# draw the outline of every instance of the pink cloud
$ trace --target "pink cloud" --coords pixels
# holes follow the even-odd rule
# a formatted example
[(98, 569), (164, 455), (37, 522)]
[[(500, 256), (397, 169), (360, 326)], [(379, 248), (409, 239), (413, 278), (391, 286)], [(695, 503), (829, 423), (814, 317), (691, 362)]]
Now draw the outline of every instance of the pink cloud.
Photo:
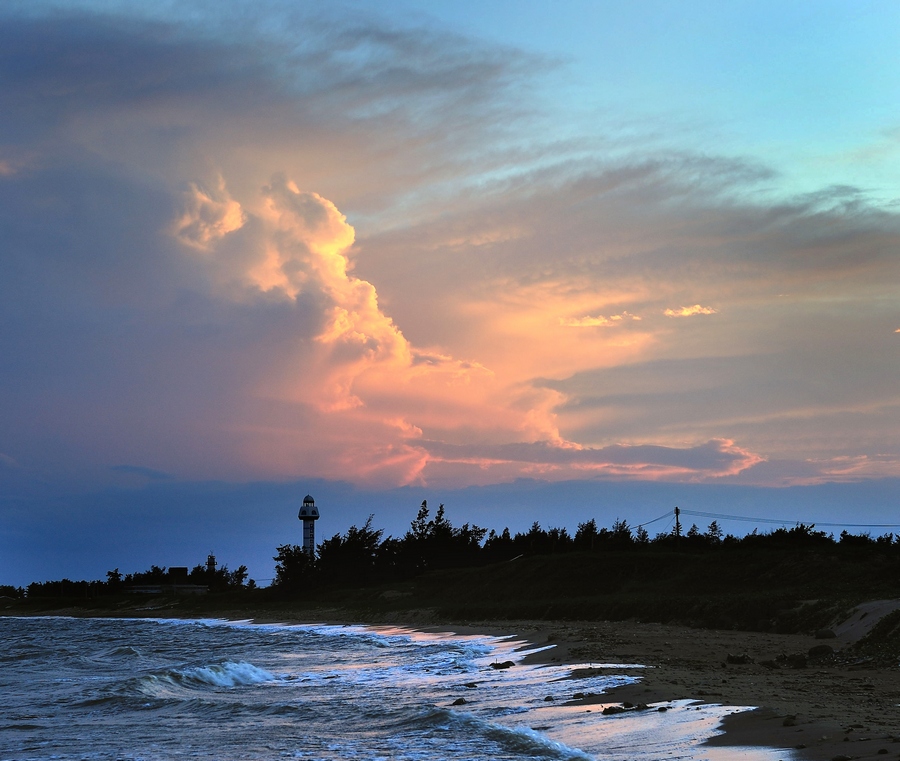
[[(552, 410), (561, 400), (560, 393), (504, 379), (479, 362), (457, 359), (440, 350), (413, 346), (379, 304), (375, 286), (353, 274), (352, 251), (356, 233), (333, 203), (316, 194), (302, 191), (291, 181), (277, 175), (256, 200), (246, 198), (237, 214), (223, 182), (214, 198), (193, 188), (173, 234), (191, 249), (200, 241), (206, 253), (201, 261), (218, 300), (244, 302), (255, 297), (314, 310), (306, 320), (317, 327), (309, 337), (283, 338), (263, 356), (262, 363), (244, 370), (251, 383), (240, 392), (227, 430), (244, 468), (272, 476), (296, 474), (298, 468), (325, 477), (404, 484), (421, 478), (431, 456), (417, 441), (425, 435), (461, 440), (473, 432), (479, 439), (492, 435), (499, 440), (560, 439)], [(227, 217), (244, 223), (223, 232)], [(242, 238), (234, 240), (230, 234), (240, 229)]]

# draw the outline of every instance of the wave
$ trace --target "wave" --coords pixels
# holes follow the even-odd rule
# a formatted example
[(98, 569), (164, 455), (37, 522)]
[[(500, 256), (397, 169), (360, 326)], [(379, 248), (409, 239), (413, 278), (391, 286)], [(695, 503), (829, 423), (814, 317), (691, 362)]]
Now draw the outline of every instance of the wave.
[(455, 725), (465, 729), (467, 734), (475, 734), (511, 753), (531, 758), (554, 759), (560, 761), (594, 761), (594, 756), (554, 740), (529, 727), (512, 727), (485, 720), (471, 714), (436, 707), (412, 719), (401, 723), (408, 726), (417, 724), (420, 728), (449, 729)]
[(194, 690), (231, 688), (277, 681), (276, 677), (269, 672), (246, 662), (235, 662), (227, 661), (219, 664), (171, 669), (156, 673), (146, 674), (131, 681), (132, 685), (141, 693), (150, 697), (169, 697), (173, 689), (189, 689)]
[(539, 732), (526, 727), (507, 727), (486, 722), (489, 728), (485, 731), (485, 735), (510, 750), (531, 757), (535, 756), (556, 759), (586, 761), (593, 761), (594, 757), (577, 748), (573, 748), (543, 735)]
[(122, 657), (139, 656), (140, 652), (136, 649), (130, 646), (119, 646), (105, 652), (102, 655), (113, 657)]

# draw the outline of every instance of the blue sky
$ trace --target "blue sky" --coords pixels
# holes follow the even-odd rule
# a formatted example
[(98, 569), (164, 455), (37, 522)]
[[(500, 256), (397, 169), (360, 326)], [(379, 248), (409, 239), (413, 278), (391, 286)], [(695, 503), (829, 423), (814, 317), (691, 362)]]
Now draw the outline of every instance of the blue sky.
[[(446, 503), (452, 519), (520, 530), (534, 521), (572, 527), (596, 504), (597, 518), (643, 520), (669, 498), (782, 518), (787, 494), (803, 520), (827, 519), (803, 510), (828, 503), (827, 517), (883, 524), (900, 476), (897, 280), (900, 276), (900, 91), (897, 4), (882, 2), (388, 3), (138, 4), (105, 2), (7, 4), (0, 14), (0, 351), (0, 584), (63, 576), (100, 576), (114, 566), (199, 563), (209, 549), (267, 579), (273, 547), (300, 538), (287, 490), (301, 498), (316, 485), (326, 534), (366, 519), (401, 533), (421, 499)], [(144, 530), (155, 521), (172, 526), (181, 548), (173, 557), (171, 533)], [(212, 525), (216, 504), (229, 504), (229, 523)], [(532, 487), (543, 495), (540, 508), (528, 502)]]
[(591, 122), (654, 134), (670, 148), (733, 153), (773, 164), (783, 176), (776, 185), (779, 192), (813, 192), (828, 184), (852, 184), (882, 200), (896, 199), (898, 162), (897, 106), (900, 89), (900, 61), (895, 51), (900, 10), (894, 2), (672, 2), (644, 0), (637, 2), (489, 2), (485, 3), (403, 2), (392, 4), (425, 24), (440, 22), (461, 33), (540, 53), (562, 63), (561, 82), (553, 97), (565, 132), (567, 117), (575, 120), (580, 130), (589, 131)]

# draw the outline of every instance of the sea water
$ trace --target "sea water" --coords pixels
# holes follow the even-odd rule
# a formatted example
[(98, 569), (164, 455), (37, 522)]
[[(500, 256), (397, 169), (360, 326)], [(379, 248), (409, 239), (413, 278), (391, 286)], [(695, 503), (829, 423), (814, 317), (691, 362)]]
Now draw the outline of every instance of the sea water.
[[(0, 760), (166, 761), (170, 760), (269, 761), (274, 759), (432, 761), (521, 761), (525, 759), (695, 759), (760, 761), (788, 757), (768, 750), (708, 748), (701, 745), (730, 709), (681, 701), (664, 705), (668, 708), (603, 716), (602, 705), (565, 705), (575, 692), (599, 692), (635, 680), (610, 665), (599, 675), (576, 681), (567, 678), (572, 667), (522, 665), (524, 642), (498, 637), (424, 634), (407, 630), (326, 625), (272, 625), (212, 620), (85, 619), (46, 617), (38, 618), (0, 618)], [(509, 659), (517, 665), (501, 670), (492, 666)]]

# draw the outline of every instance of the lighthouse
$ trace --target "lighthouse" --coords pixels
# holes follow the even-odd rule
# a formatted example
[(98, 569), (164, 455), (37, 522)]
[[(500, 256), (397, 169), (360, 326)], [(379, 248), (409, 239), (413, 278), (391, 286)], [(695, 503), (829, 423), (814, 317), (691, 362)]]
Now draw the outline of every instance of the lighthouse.
[(308, 495), (304, 498), (298, 517), (303, 523), (303, 550), (311, 559), (315, 557), (315, 522), (319, 517), (319, 512), (312, 496)]

